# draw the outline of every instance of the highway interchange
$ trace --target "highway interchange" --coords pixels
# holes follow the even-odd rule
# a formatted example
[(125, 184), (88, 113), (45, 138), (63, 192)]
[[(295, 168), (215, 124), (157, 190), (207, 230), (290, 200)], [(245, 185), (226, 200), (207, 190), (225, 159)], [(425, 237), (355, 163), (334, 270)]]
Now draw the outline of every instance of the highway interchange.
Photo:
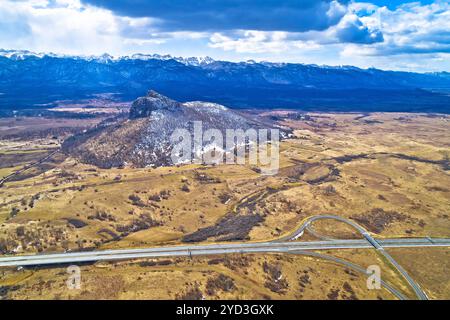
[[(71, 264), (92, 262), (167, 257), (186, 257), (243, 253), (275, 253), (300, 254), (314, 256), (345, 265), (359, 272), (366, 273), (365, 269), (340, 259), (314, 252), (318, 250), (357, 249), (367, 249), (374, 248), (387, 259), (392, 266), (396, 268), (412, 288), (419, 299), (426, 300), (427, 296), (420, 287), (408, 274), (384, 249), (389, 248), (434, 247), (450, 247), (450, 238), (419, 238), (375, 239), (362, 227), (354, 222), (338, 216), (315, 216), (306, 219), (300, 227), (290, 235), (270, 242), (256, 242), (196, 245), (171, 246), (137, 249), (125, 249), (73, 252), (31, 255), (6, 256), (0, 257), (0, 267), (15, 267)], [(361, 233), (364, 239), (351, 239), (345, 240), (333, 239), (322, 241), (297, 241), (313, 222), (322, 219), (331, 219), (347, 223)], [(400, 299), (407, 298), (395, 289), (383, 282), (383, 286)]]

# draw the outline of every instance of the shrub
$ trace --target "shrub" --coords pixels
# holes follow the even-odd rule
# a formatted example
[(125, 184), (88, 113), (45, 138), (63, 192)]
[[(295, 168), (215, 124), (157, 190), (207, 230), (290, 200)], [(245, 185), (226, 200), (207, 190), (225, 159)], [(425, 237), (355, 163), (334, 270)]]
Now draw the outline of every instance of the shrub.
[(213, 278), (209, 278), (206, 285), (207, 294), (210, 295), (215, 295), (216, 291), (232, 292), (235, 288), (234, 280), (231, 278), (223, 274), (219, 274), (217, 277)]

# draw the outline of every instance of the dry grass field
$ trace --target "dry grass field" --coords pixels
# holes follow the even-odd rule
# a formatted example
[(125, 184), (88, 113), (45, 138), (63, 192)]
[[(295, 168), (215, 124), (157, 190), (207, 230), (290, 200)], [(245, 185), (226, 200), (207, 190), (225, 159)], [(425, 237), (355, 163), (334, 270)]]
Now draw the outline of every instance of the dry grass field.
[[(296, 114), (272, 111), (260, 114), (261, 119), (276, 118), (278, 123), (294, 129), (294, 137), (281, 143), (280, 170), (276, 176), (262, 176), (253, 167), (232, 165), (214, 166), (190, 165), (177, 167), (101, 169), (81, 163), (60, 153), (48, 160), (11, 178), (0, 189), (0, 253), (18, 254), (72, 250), (142, 247), (198, 242), (271, 240), (289, 233), (307, 217), (325, 214), (339, 215), (356, 221), (377, 237), (450, 237), (450, 117), (439, 115), (405, 114)], [(0, 295), (8, 298), (115, 299), (195, 298), (320, 299), (395, 299), (387, 290), (367, 290), (365, 277), (338, 264), (315, 257), (271, 255), (249, 255), (224, 257), (105, 263), (82, 266), (83, 287), (81, 291), (67, 291), (65, 284), (67, 276), (64, 268), (0, 270)], [(394, 249), (392, 254), (424, 289), (430, 298), (449, 298), (448, 249)], [(36, 136), (28, 139), (4, 139), (0, 141), (0, 177), (5, 176), (59, 148), (59, 139)], [(408, 287), (396, 273), (371, 250), (328, 251), (327, 253), (365, 267), (372, 264), (380, 264), (387, 281), (409, 297), (414, 298)], [(340, 223), (321, 220), (303, 239), (359, 237), (354, 231)]]
[(391, 299), (395, 297), (385, 290), (366, 290), (366, 278), (361, 274), (329, 262), (314, 258), (291, 255), (287, 256), (279, 255), (260, 256), (256, 255), (232, 255), (223, 257), (184, 259), (164, 259), (94, 265), (81, 267), (82, 287), (78, 290), (68, 290), (66, 285), (67, 275), (65, 267), (39, 270), (4, 271), (0, 278), (2, 282), (9, 287), (8, 298), (49, 299), (255, 299)]

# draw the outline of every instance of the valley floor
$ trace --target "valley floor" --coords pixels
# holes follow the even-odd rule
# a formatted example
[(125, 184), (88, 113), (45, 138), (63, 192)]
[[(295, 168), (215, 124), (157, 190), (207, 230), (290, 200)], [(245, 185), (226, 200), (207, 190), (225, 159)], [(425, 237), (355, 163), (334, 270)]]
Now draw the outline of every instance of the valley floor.
[[(450, 117), (442, 115), (378, 113), (370, 114), (348, 114), (301, 113), (290, 111), (269, 111), (257, 114), (259, 120), (272, 121), (294, 129), (294, 137), (281, 143), (280, 171), (276, 176), (263, 176), (250, 166), (211, 166), (191, 165), (150, 169), (125, 168), (103, 169), (80, 163), (58, 151), (60, 143), (71, 131), (66, 128), (70, 123), (65, 121), (58, 137), (34, 134), (29, 138), (16, 128), (13, 137), (4, 137), (0, 142), (0, 179), (8, 177), (0, 188), (0, 253), (11, 254), (157, 246), (190, 242), (247, 241), (271, 240), (289, 233), (309, 216), (333, 214), (351, 219), (366, 228), (376, 237), (450, 237)], [(66, 268), (0, 270), (0, 296), (11, 299), (67, 298), (78, 299), (186, 299), (190, 298), (291, 299), (395, 299), (387, 290), (367, 290), (365, 277), (343, 265), (316, 257), (289, 255), (234, 255), (214, 258), (170, 259), (82, 265), (83, 288), (77, 291), (66, 290)], [(433, 299), (450, 299), (450, 279), (447, 273), (450, 261), (448, 248), (434, 249), (391, 249), (391, 253)], [(383, 278), (411, 299), (415, 296), (397, 273), (372, 250), (344, 250), (325, 253), (362, 266), (380, 265)], [(301, 238), (306, 241), (323, 237), (354, 238), (360, 236), (339, 222), (319, 221)], [(88, 123), (73, 123), (78, 129), (94, 125), (95, 120)], [(53, 152), (57, 152), (45, 161), (38, 162)]]

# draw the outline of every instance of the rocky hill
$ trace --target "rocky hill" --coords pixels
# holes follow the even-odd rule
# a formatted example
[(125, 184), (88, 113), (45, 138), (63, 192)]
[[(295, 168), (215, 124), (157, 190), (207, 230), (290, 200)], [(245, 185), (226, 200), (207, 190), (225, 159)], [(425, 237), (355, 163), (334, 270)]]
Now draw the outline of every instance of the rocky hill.
[[(80, 135), (75, 136), (67, 140), (63, 145), (63, 150), (83, 162), (95, 165), (102, 168), (126, 166), (142, 167), (172, 165), (171, 154), (173, 146), (170, 140), (172, 133), (177, 129), (187, 129), (192, 135), (194, 121), (202, 121), (203, 132), (209, 129), (219, 129), (225, 137), (225, 129), (239, 129), (246, 130), (250, 128), (268, 128), (267, 125), (253, 121), (238, 113), (218, 104), (198, 101), (193, 102), (181, 103), (173, 100), (154, 91), (150, 91), (145, 97), (141, 97), (133, 102), (128, 118), (105, 122), (93, 129)], [(281, 134), (288, 134), (285, 130)], [(197, 149), (192, 152), (199, 152)]]

